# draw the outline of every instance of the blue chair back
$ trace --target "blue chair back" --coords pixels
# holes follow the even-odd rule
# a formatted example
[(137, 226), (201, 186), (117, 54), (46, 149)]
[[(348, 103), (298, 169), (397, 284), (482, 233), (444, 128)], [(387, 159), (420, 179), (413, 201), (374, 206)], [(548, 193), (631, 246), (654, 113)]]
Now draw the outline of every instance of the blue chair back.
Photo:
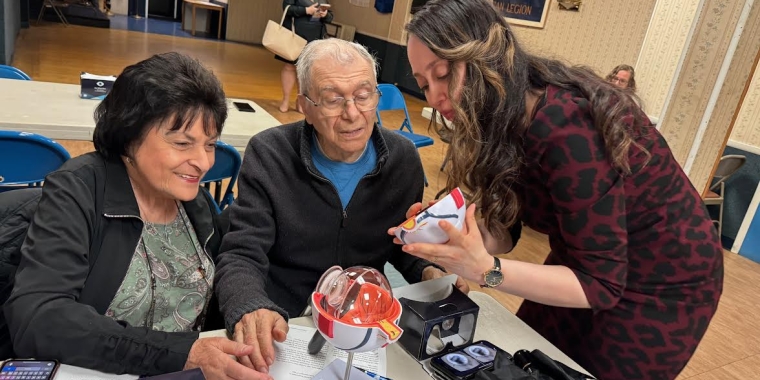
[(28, 80), (33, 80), (27, 74), (20, 70), (14, 67), (5, 65), (0, 65), (0, 78), (5, 79)]
[(58, 143), (46, 137), (32, 133), (9, 131), (0, 131), (0, 191), (7, 190), (20, 186), (31, 187), (39, 187), (47, 174), (58, 169), (63, 163), (70, 159), (69, 153)]
[(200, 186), (200, 191), (204, 192), (207, 196), (207, 198), (212, 200), (212, 205), (214, 208), (217, 215), (222, 213), (218, 203), (213, 197), (205, 186)]
[(406, 128), (409, 133), (413, 133), (410, 119), (404, 97), (400, 90), (395, 85), (389, 84), (379, 84), (378, 87), (381, 93), (380, 100), (376, 111), (378, 123), (381, 127), (383, 126), (381, 121), (380, 112), (384, 111), (403, 110), (405, 114), (405, 118), (399, 130)]
[[(404, 110), (405, 118), (400, 127), (396, 132), (401, 135), (410, 140), (418, 149), (422, 147), (433, 145), (434, 141), (431, 137), (420, 134), (415, 134), (412, 127), (410, 118), (405, 100), (402, 93), (395, 85), (389, 84), (379, 84), (378, 88), (381, 94), (376, 113), (378, 126), (384, 127), (381, 118), (380, 112), (385, 111)], [(426, 187), (429, 184), (425, 176), (424, 181)]]
[[(209, 191), (211, 182), (215, 184), (214, 197), (220, 210), (231, 204), (234, 200), (233, 188), (236, 182), (242, 163), (242, 159), (238, 151), (231, 145), (217, 140), (214, 166), (206, 173), (201, 182)], [(229, 178), (230, 181), (223, 195), (221, 191), (222, 180)]]
[(380, 111), (404, 110), (405, 118), (397, 132), (413, 142), (417, 148), (433, 145), (434, 141), (431, 137), (420, 134), (415, 134), (412, 127), (407, 107), (402, 93), (395, 85), (389, 84), (379, 84), (378, 87), (381, 93), (380, 99), (376, 113), (379, 127), (384, 127), (381, 118)]

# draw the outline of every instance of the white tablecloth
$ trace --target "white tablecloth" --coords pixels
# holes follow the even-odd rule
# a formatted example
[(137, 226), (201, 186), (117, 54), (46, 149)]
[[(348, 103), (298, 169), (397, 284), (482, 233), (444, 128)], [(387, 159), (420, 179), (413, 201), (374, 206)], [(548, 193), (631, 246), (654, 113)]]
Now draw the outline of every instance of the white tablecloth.
[[(79, 98), (80, 86), (76, 85), (45, 82), (0, 79), (0, 130), (10, 130), (40, 134), (53, 139), (70, 140), (91, 140), (95, 124), (93, 115), (99, 101)], [(252, 136), (266, 129), (282, 124), (258, 105), (250, 100), (229, 98), (227, 102), (228, 106), (228, 117), (220, 140), (232, 145), (242, 152)], [(255, 109), (256, 113), (240, 112), (234, 107), (233, 102), (241, 102), (248, 103)]]

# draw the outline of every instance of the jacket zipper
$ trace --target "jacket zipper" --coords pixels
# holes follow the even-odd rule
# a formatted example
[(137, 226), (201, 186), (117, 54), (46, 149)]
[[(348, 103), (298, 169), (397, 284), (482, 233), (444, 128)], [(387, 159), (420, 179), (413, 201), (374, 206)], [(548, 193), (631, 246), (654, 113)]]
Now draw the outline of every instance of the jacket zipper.
[[(344, 210), (341, 203), (341, 220), (336, 241), (335, 251), (336, 259), (338, 265), (343, 266), (342, 257), (340, 250), (340, 245), (342, 230), (347, 224), (347, 212), (345, 208)], [(306, 167), (308, 172), (315, 177), (320, 180), (329, 184), (333, 190), (338, 199), (339, 204), (340, 202), (340, 196), (338, 191), (334, 184), (325, 177), (315, 172), (307, 165)]]
[[(310, 167), (306, 166), (308, 172), (313, 176), (320, 180), (329, 184), (338, 198), (338, 201), (340, 201), (340, 196), (338, 191), (334, 184), (325, 177), (320, 174), (313, 171)], [(342, 211), (342, 218), (341, 227), (345, 227), (345, 220), (347, 216), (346, 210), (341, 207)]]
[[(347, 217), (348, 219), (347, 211), (350, 205), (351, 200), (353, 199), (353, 194), (351, 198), (344, 209), (341, 203), (341, 218), (340, 229), (338, 233), (338, 240), (336, 243), (336, 254), (338, 259), (338, 263), (342, 266), (341, 254), (339, 250), (340, 246), (341, 234), (341, 230), (347, 226)], [(311, 175), (324, 182), (330, 184), (335, 194), (338, 198), (339, 203), (340, 201), (340, 195), (337, 189), (334, 184), (325, 177), (320, 174), (315, 172), (306, 164), (306, 169)], [(379, 174), (379, 169), (377, 171), (367, 174), (362, 177), (357, 184), (357, 188), (362, 181), (366, 179), (371, 178)]]
[[(340, 196), (335, 185), (331, 182), (325, 177), (320, 174), (316, 173), (310, 168), (307, 165), (307, 171), (318, 179), (322, 181), (330, 184), (335, 193), (340, 201)], [(347, 204), (345, 209), (342, 209), (342, 216), (341, 227), (346, 227), (348, 215), (347, 214), (347, 209), (349, 208), (351, 200), (353, 196), (352, 197)], [(379, 171), (367, 174), (362, 177), (357, 184), (357, 189), (359, 183), (365, 179), (371, 178), (378, 175)]]
[[(197, 322), (196, 320), (196, 326), (199, 331), (202, 329), (205, 324), (205, 321), (208, 314), (208, 309), (207, 309), (211, 299), (214, 295), (214, 291), (213, 287), (214, 283), (213, 278), (209, 284), (207, 275), (209, 274), (204, 270), (203, 276), (209, 287), (209, 291), (210, 295), (206, 298), (204, 306), (201, 316)], [(213, 228), (211, 232), (207, 238), (202, 248), (205, 255), (211, 264), (212, 268), (215, 264), (208, 253), (206, 248), (208, 243), (210, 239), (214, 234)], [(202, 269), (203, 263), (199, 263)], [(215, 266), (214, 268), (214, 276), (215, 274)]]

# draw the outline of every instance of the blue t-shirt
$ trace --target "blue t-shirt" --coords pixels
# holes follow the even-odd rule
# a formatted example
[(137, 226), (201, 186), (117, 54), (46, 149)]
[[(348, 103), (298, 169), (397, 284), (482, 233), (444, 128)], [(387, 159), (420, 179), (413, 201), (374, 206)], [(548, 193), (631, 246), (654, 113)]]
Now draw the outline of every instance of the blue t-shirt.
[(333, 161), (326, 157), (319, 148), (317, 144), (316, 134), (314, 134), (311, 149), (312, 158), (316, 168), (333, 184), (338, 192), (343, 208), (346, 208), (360, 180), (374, 169), (377, 163), (377, 154), (372, 139), (369, 140), (362, 156), (355, 162), (349, 163)]

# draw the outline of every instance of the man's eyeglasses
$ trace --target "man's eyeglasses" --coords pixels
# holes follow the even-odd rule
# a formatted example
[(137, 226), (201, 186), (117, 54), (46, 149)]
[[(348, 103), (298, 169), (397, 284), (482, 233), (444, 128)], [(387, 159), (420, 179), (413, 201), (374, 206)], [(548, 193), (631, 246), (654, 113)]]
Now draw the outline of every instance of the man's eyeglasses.
[(353, 99), (347, 99), (343, 97), (335, 96), (330, 96), (322, 98), (320, 102), (316, 102), (308, 97), (306, 94), (302, 94), (306, 100), (307, 100), (315, 106), (320, 108), (323, 115), (330, 117), (331, 116), (338, 116), (342, 115), (346, 108), (347, 102), (352, 101), (360, 112), (365, 112), (374, 110), (377, 108), (381, 94), (378, 88), (373, 91), (356, 94)]

